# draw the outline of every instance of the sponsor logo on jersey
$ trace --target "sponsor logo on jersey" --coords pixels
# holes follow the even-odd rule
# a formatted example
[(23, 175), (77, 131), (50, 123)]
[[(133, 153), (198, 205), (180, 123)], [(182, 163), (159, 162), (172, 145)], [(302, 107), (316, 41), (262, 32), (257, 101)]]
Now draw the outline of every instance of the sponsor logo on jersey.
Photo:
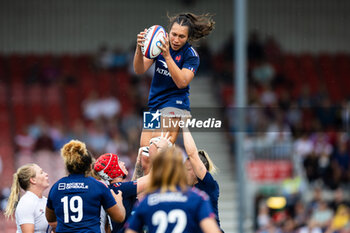
[(161, 60), (158, 60), (163, 64), (164, 68), (168, 69), (168, 67), (165, 61)]
[(83, 184), (85, 183), (79, 183), (76, 182), (72, 183), (59, 183), (58, 186), (58, 190), (74, 189), (88, 189), (88, 185)]
[(181, 193), (177, 192), (175, 193), (156, 193), (149, 195), (148, 202), (148, 203), (150, 206), (159, 204), (161, 202), (186, 202), (188, 199), (189, 198)]
[(165, 69), (162, 69), (158, 67), (156, 70), (156, 72), (162, 75), (171, 77), (171, 75), (169, 71)]

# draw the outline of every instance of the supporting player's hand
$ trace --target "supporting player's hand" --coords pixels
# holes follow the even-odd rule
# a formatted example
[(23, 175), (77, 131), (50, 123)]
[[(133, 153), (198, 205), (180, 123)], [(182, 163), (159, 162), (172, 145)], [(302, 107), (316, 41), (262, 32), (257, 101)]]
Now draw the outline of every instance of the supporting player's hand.
[(125, 215), (126, 213), (125, 208), (123, 204), (122, 191), (119, 190), (117, 195), (112, 189), (110, 191), (114, 198), (117, 203), (117, 204), (113, 206), (106, 210), (106, 211), (109, 215), (113, 221), (115, 221), (119, 223), (123, 222), (125, 219)]
[(150, 141), (150, 145), (154, 144), (157, 148), (158, 152), (159, 152), (166, 149), (167, 148), (172, 146), (171, 139), (173, 137), (169, 136), (169, 132), (166, 132), (165, 135), (162, 131), (161, 133), (161, 136), (159, 137), (152, 138)]
[(163, 150), (167, 148), (172, 146), (171, 139), (172, 138), (169, 134), (169, 132), (165, 132), (167, 133), (165, 135), (163, 132), (162, 130), (161, 135), (157, 144), (158, 148), (158, 150)]
[(118, 205), (123, 205), (122, 202), (123, 201), (122, 192), (121, 190), (118, 190), (118, 194), (116, 194), (112, 189), (110, 190)]
[(147, 29), (144, 29), (144, 31), (141, 31), (137, 36), (137, 47), (141, 48), (142, 47), (143, 47), (145, 39), (145, 35), (147, 31)]

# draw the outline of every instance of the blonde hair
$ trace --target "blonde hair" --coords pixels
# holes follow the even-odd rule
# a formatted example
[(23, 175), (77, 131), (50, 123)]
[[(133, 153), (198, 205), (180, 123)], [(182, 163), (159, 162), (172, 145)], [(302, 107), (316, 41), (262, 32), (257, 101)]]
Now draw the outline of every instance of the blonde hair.
[(96, 159), (94, 158), (92, 158), (92, 163), (91, 168), (87, 174), (87, 175), (92, 177), (96, 179), (97, 180), (102, 180), (102, 179), (99, 174), (98, 174), (94, 168), (95, 162), (96, 164)]
[(217, 170), (218, 170), (216, 166), (211, 159), (208, 154), (205, 150), (199, 149), (198, 152), (198, 154), (201, 160), (205, 166), (209, 173), (210, 172), (212, 174), (216, 174)]
[(62, 149), (61, 150), (61, 155), (64, 160), (65, 165), (67, 170), (70, 174), (87, 174), (90, 170), (90, 166), (92, 163), (92, 158), (86, 147), (85, 143), (82, 142), (77, 140), (71, 140), (71, 141), (64, 145)]
[(35, 177), (36, 173), (33, 167), (37, 164), (31, 163), (29, 164), (24, 165), (17, 169), (16, 173), (13, 174), (13, 182), (11, 188), (11, 190), (6, 209), (4, 215), (8, 218), (12, 218), (16, 207), (19, 200), (20, 188), (21, 188), (26, 191), (30, 186), (30, 179)]
[(147, 193), (151, 193), (159, 189), (160, 189), (160, 192), (172, 191), (175, 192), (177, 191), (177, 187), (180, 187), (182, 191), (185, 191), (188, 186), (187, 182), (186, 173), (187, 172), (183, 163), (182, 151), (176, 147), (171, 147), (157, 154), (152, 161), (152, 169), (150, 175), (150, 182), (148, 187), (146, 190)]

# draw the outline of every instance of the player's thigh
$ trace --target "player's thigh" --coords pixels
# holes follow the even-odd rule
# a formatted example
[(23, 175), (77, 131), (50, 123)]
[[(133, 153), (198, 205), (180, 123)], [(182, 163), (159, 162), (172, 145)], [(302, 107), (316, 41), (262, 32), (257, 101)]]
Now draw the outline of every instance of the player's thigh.
[(167, 107), (162, 109), (161, 108), (162, 125), (162, 129), (163, 133), (169, 132), (169, 134), (171, 137), (171, 143), (175, 143), (176, 140), (180, 129), (180, 126), (179, 121), (180, 121), (184, 118), (186, 118), (191, 117), (191, 113), (187, 110), (173, 107)]
[(143, 129), (141, 133), (140, 142), (140, 147), (147, 146), (149, 146), (149, 143), (151, 139), (153, 136), (153, 130)]
[(152, 138), (161, 136), (162, 132), (164, 136), (167, 132), (169, 132), (169, 136), (171, 136), (170, 142), (175, 143), (176, 140), (179, 132), (178, 120), (179, 122), (180, 118), (172, 117), (162, 117), (162, 122), (166, 122), (166, 127), (163, 127), (163, 126), (159, 129), (147, 130), (149, 129), (143, 129), (141, 134), (140, 143), (140, 147), (147, 146), (149, 146), (149, 143)]

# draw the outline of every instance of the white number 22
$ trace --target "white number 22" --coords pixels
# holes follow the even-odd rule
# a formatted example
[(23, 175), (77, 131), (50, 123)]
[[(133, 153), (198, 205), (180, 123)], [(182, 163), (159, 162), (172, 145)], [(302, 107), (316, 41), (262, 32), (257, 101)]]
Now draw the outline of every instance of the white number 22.
[(168, 224), (169, 223), (173, 223), (177, 222), (172, 232), (173, 233), (182, 233), (185, 228), (187, 224), (187, 219), (186, 215), (184, 211), (179, 209), (173, 209), (175, 210), (171, 210), (168, 214), (164, 211), (160, 210), (155, 212), (152, 217), (152, 224), (158, 226), (156, 233), (163, 233), (167, 230)]
[(75, 222), (79, 222), (82, 220), (83, 216), (83, 201), (81, 197), (79, 196), (74, 196), (69, 200), (69, 204), (68, 201), (68, 196), (66, 196), (61, 199), (61, 202), (63, 202), (64, 220), (65, 223), (69, 223), (69, 210), (74, 213), (77, 213), (77, 216), (75, 215), (70, 216), (71, 221)]

